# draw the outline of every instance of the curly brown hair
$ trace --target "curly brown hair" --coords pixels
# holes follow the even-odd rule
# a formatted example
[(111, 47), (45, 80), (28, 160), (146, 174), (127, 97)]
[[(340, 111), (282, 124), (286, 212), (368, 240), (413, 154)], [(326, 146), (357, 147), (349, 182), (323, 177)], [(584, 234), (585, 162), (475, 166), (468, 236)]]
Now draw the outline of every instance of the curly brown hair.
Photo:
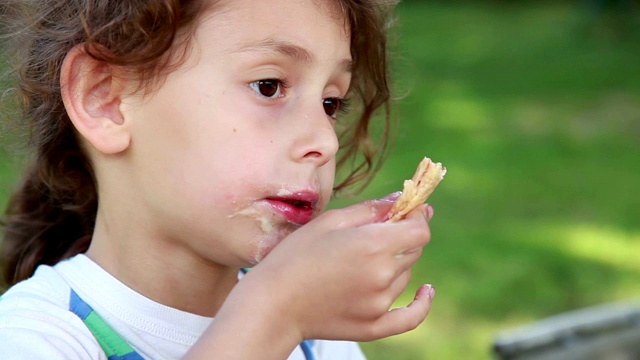
[[(216, 6), (214, 1), (192, 0), (123, 0), (115, 1), (93, 0), (51, 0), (31, 1), (9, 0), (3, 9), (7, 19), (20, 19), (23, 25), (7, 27), (13, 38), (19, 66), (15, 72), (22, 120), (28, 125), (30, 141), (34, 156), (19, 190), (10, 199), (3, 222), (4, 228), (3, 248), (4, 280), (8, 286), (31, 276), (39, 264), (51, 264), (87, 250), (94, 227), (98, 200), (92, 165), (83, 150), (63, 105), (60, 88), (60, 69), (66, 54), (74, 47), (80, 45), (95, 59), (127, 69), (127, 74), (134, 74), (143, 87), (147, 87), (170, 72), (180, 51), (187, 51), (186, 45), (197, 26), (200, 15)], [(389, 108), (390, 98), (387, 57), (387, 33), (393, 1), (375, 0), (333, 0), (342, 13), (351, 35), (351, 50), (354, 66), (350, 93), (359, 109), (339, 134), (341, 148), (337, 161), (338, 168), (349, 167), (343, 180), (336, 183), (335, 191), (366, 185), (380, 165), (386, 153), (391, 123)], [(374, 137), (371, 128), (375, 111), (380, 108), (384, 109), (380, 134)]]

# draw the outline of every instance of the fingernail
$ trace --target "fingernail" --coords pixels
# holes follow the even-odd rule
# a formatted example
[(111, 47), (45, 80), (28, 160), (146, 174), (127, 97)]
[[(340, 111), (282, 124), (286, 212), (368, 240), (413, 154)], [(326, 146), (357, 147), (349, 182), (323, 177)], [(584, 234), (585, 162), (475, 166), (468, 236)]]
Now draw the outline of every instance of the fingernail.
[(434, 214), (434, 210), (432, 206), (430, 205), (428, 205), (427, 208), (427, 217), (429, 221), (431, 220)]
[(401, 191), (396, 191), (382, 198), (381, 200), (392, 202), (397, 200), (402, 193)]
[(429, 284), (424, 284), (426, 285), (421, 286), (417, 293), (416, 298), (420, 297), (425, 295), (429, 297), (430, 300), (433, 300), (435, 296), (435, 288), (433, 285)]

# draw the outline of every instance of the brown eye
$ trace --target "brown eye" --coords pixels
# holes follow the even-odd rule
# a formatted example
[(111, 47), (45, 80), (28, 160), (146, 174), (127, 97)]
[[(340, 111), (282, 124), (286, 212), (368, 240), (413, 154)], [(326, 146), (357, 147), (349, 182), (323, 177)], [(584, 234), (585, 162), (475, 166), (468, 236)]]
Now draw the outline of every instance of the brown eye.
[(325, 98), (327, 99), (323, 99), (323, 105), (325, 113), (329, 116), (336, 119), (338, 111), (341, 109), (342, 105), (342, 100), (337, 98)]
[(265, 97), (270, 98), (274, 98), (282, 96), (282, 83), (280, 80), (272, 79), (266, 79), (264, 80), (260, 80), (249, 83), (249, 87), (256, 92)]

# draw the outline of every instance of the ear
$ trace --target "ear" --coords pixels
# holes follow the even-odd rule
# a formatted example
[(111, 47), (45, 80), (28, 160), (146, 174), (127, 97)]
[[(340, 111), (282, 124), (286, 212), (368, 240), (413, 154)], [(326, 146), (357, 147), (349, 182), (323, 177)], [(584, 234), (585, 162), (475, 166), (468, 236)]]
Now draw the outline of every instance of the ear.
[(115, 154), (126, 150), (129, 146), (131, 138), (128, 125), (120, 109), (124, 88), (122, 84), (114, 75), (114, 67), (94, 58), (87, 53), (83, 45), (78, 45), (69, 52), (63, 61), (60, 80), (62, 100), (70, 119), (77, 130), (95, 149), (104, 154)]

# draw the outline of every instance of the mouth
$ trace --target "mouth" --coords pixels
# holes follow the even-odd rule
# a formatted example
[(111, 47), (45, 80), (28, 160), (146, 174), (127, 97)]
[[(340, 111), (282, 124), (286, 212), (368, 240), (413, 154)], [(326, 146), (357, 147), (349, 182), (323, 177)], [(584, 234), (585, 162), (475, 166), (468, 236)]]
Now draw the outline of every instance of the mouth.
[(309, 222), (313, 217), (319, 201), (319, 197), (317, 193), (309, 191), (304, 191), (300, 192), (296, 192), (289, 195), (268, 197), (265, 200), (274, 211), (284, 217), (288, 222), (299, 225), (303, 225)]

